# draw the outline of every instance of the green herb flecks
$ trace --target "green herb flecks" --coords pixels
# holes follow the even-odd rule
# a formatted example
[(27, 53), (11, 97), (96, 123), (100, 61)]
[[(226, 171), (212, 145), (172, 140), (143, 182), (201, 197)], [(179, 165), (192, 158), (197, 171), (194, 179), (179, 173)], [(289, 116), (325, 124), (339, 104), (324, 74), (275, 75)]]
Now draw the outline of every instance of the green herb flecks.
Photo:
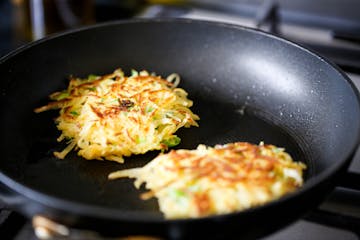
[(147, 113), (150, 113), (154, 111), (154, 107), (150, 105), (147, 105), (145, 109), (146, 114)]
[(88, 76), (87, 80), (89, 81), (93, 81), (99, 78), (99, 76), (97, 75), (92, 74), (88, 75)]
[(91, 87), (87, 88), (88, 90), (92, 91), (96, 91), (96, 87)]
[(162, 140), (164, 141), (160, 142), (168, 146), (169, 147), (173, 147), (179, 144), (180, 144), (181, 140), (179, 137), (175, 136), (172, 137), (168, 139)]
[(169, 194), (171, 198), (172, 198), (179, 204), (185, 206), (188, 204), (188, 197), (185, 191), (181, 190), (182, 189), (173, 188), (172, 190), (171, 188)]
[(137, 71), (133, 69), (131, 69), (131, 77), (137, 77), (139, 75), (138, 71)]
[(74, 116), (79, 116), (80, 115), (79, 112), (78, 112), (74, 110), (69, 112), (71, 113), (70, 114)]
[(66, 91), (62, 91), (64, 92), (60, 92), (55, 94), (50, 97), (53, 101), (54, 100), (59, 101), (64, 99), (68, 97), (69, 97), (70, 94)]
[(139, 137), (136, 137), (135, 141), (137, 144), (141, 144), (146, 142), (146, 138), (138, 136)]
[(186, 193), (183, 191), (179, 189), (171, 189), (170, 191), (170, 195), (174, 198), (178, 199), (179, 198), (184, 198), (186, 197)]

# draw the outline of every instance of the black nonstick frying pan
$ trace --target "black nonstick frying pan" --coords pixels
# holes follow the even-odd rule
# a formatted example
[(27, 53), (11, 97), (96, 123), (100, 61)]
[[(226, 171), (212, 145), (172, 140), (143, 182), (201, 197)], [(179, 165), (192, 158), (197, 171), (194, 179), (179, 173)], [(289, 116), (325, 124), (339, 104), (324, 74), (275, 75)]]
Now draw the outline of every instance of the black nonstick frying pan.
[[(189, 20), (135, 20), (127, 22), (112, 22), (65, 33), (32, 43), (0, 59), (1, 112), (0, 125), (1, 130), (0, 161), (1, 198), (18, 211), (30, 217), (41, 215), (72, 227), (90, 229), (109, 236), (148, 235), (175, 239), (192, 238), (253, 238), (262, 236), (290, 223), (320, 203), (335, 185), (348, 165), (359, 142), (360, 124), (360, 111), (358, 94), (350, 80), (338, 68), (312, 52), (293, 43), (263, 32), (232, 25)], [(144, 189), (136, 190), (131, 179), (107, 180), (107, 175), (114, 170), (142, 166), (159, 153), (155, 152), (127, 158), (123, 165), (107, 161), (87, 161), (72, 153), (63, 160), (56, 159), (51, 152), (64, 148), (56, 140), (59, 134), (53, 121), (57, 111), (34, 114), (33, 109), (47, 103), (49, 93), (66, 88), (69, 75), (85, 77), (89, 74), (107, 74), (120, 67), (129, 74), (131, 68), (139, 70), (145, 69), (166, 76), (174, 72), (181, 74), (180, 87), (186, 89), (194, 103), (192, 110), (200, 116), (199, 128), (182, 129), (178, 133), (182, 140), (179, 148), (194, 148), (201, 143), (212, 145), (236, 141), (248, 141), (256, 144), (262, 141), (286, 148), (295, 160), (305, 162), (308, 166), (305, 185), (294, 193), (264, 206), (237, 213), (198, 219), (165, 220), (159, 211), (155, 198), (144, 202), (138, 197)]]

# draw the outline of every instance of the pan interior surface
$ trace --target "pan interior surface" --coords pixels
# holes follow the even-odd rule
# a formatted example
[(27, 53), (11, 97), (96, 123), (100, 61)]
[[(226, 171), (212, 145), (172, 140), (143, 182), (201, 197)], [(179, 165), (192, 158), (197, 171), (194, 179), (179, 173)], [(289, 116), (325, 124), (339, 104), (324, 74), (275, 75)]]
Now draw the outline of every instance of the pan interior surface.
[[(14, 121), (8, 125), (22, 126), (17, 132), (13, 132), (7, 139), (17, 148), (12, 150), (11, 155), (21, 148), (16, 137), (25, 133), (26, 139), (23, 154), (24, 162), (5, 166), (12, 176), (23, 184), (33, 189), (38, 189), (45, 194), (85, 204), (127, 211), (146, 211), (161, 216), (155, 199), (144, 201), (140, 199), (140, 195), (146, 189), (137, 190), (133, 185), (133, 179), (122, 179), (111, 181), (107, 180), (107, 175), (116, 170), (143, 166), (159, 154), (157, 150), (146, 154), (127, 157), (124, 164), (109, 161), (87, 160), (80, 157), (73, 151), (63, 160), (58, 159), (53, 156), (53, 152), (61, 150), (65, 147), (65, 143), (58, 143), (56, 140), (59, 134), (53, 121), (57, 111), (49, 113), (28, 116), (26, 124)], [(196, 104), (194, 110), (202, 116), (199, 128), (182, 129), (178, 131), (178, 135), (183, 141), (177, 148), (194, 149), (200, 144), (206, 144), (210, 146), (238, 141), (248, 141), (256, 144), (262, 141), (284, 147), (297, 161), (305, 161), (304, 154), (294, 139), (285, 131), (275, 126), (270, 123), (250, 114), (240, 112), (220, 102), (210, 102), (206, 100), (195, 98)]]
[(106, 74), (120, 67), (127, 73), (132, 69), (153, 71), (163, 76), (176, 72), (182, 77), (180, 86), (189, 93), (189, 98), (194, 101), (193, 112), (200, 116), (199, 128), (181, 129), (178, 134), (182, 141), (178, 148), (194, 148), (201, 143), (211, 146), (236, 141), (263, 142), (283, 147), (298, 161), (303, 161), (309, 166), (306, 177), (311, 179), (335, 166), (343, 164), (355, 147), (358, 137), (360, 119), (358, 100), (351, 85), (343, 75), (322, 59), (307, 51), (290, 43), (262, 33), (238, 27), (190, 21), (159, 21), (108, 24), (69, 33), (41, 41), (0, 61), (1, 95), (0, 149), (2, 156), (0, 168), (3, 173), (30, 189), (61, 199), (93, 206), (128, 211), (149, 212), (161, 218), (155, 198), (144, 202), (139, 197), (141, 192), (133, 187), (133, 180), (127, 179), (108, 181), (106, 175), (115, 170), (143, 166), (159, 153), (155, 152), (126, 158), (123, 165), (107, 161), (87, 161), (72, 153), (63, 160), (56, 159), (51, 153), (55, 150), (60, 150), (65, 146), (55, 141), (59, 134), (53, 121), (57, 111), (34, 114), (33, 109), (47, 102), (49, 93), (66, 88), (69, 75), (84, 77), (90, 74)]

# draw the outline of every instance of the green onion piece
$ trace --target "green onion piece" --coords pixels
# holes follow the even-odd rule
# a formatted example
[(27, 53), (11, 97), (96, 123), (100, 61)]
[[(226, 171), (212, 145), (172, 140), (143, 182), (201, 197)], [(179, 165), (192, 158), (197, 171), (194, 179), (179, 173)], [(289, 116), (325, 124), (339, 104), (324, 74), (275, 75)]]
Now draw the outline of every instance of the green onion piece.
[(172, 197), (177, 198), (181, 198), (186, 197), (186, 196), (185, 192), (179, 189), (172, 189), (171, 192)]
[(161, 142), (162, 143), (168, 146), (169, 147), (173, 147), (177, 145), (181, 142), (181, 139), (179, 137), (175, 136), (171, 137), (173, 138), (166, 139)]
[(74, 110), (69, 113), (75, 116), (79, 116), (80, 115), (76, 110), (75, 112)]
[(146, 140), (146, 138), (138, 137), (137, 136), (136, 140), (135, 140), (137, 144), (140, 144), (145, 142)]
[(88, 76), (87, 80), (92, 81), (96, 80), (99, 76), (97, 75), (92, 74), (88, 75)]
[(147, 105), (145, 109), (146, 114), (147, 113), (151, 113), (154, 109), (151, 105)]
[(138, 73), (139, 72), (133, 69), (131, 69), (131, 77), (135, 77), (139, 75)]
[(272, 151), (276, 154), (283, 152), (285, 150), (283, 148), (279, 148), (276, 147), (272, 148)]
[(55, 100), (59, 101), (66, 98), (70, 95), (68, 92), (64, 91), (65, 92), (62, 92), (53, 97), (52, 99)]

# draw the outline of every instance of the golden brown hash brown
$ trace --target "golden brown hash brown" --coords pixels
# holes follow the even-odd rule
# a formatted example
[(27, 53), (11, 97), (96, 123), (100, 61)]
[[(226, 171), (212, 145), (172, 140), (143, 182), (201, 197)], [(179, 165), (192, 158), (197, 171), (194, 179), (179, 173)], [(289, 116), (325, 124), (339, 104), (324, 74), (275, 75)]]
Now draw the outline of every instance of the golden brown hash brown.
[(119, 171), (110, 174), (108, 178), (113, 179), (127, 177), (136, 178), (135, 185), (138, 189), (142, 183), (146, 183), (145, 187), (150, 190), (140, 196), (145, 200), (154, 196), (158, 199), (160, 209), (164, 214), (166, 218), (194, 218), (218, 214), (223, 214), (246, 209), (263, 204), (278, 198), (302, 186), (303, 180), (302, 176), (305, 165), (300, 162), (294, 162), (289, 154), (282, 149), (272, 145), (266, 145), (262, 143), (256, 145), (245, 142), (238, 142), (212, 147), (201, 145), (195, 150), (172, 150), (166, 154), (161, 154), (142, 168), (137, 168)]
[(141, 154), (151, 150), (162, 150), (179, 144), (180, 140), (174, 133), (181, 127), (199, 126), (196, 121), (200, 118), (189, 109), (194, 103), (187, 98), (187, 92), (183, 89), (177, 87), (179, 76), (175, 73), (165, 79), (145, 71), (138, 72), (133, 70), (131, 76), (125, 76), (121, 69), (117, 69), (113, 73), (102, 76), (89, 75), (87, 79), (71, 78), (67, 89), (50, 95), (52, 102), (34, 110), (38, 113), (52, 109), (60, 109), (60, 113), (56, 120), (57, 127), (62, 133), (57, 141), (67, 140), (69, 145), (62, 151), (53, 153), (59, 158), (63, 158), (74, 148), (78, 150), (78, 154), (86, 159), (111, 160), (123, 162), (123, 156), (129, 156), (133, 154)]

